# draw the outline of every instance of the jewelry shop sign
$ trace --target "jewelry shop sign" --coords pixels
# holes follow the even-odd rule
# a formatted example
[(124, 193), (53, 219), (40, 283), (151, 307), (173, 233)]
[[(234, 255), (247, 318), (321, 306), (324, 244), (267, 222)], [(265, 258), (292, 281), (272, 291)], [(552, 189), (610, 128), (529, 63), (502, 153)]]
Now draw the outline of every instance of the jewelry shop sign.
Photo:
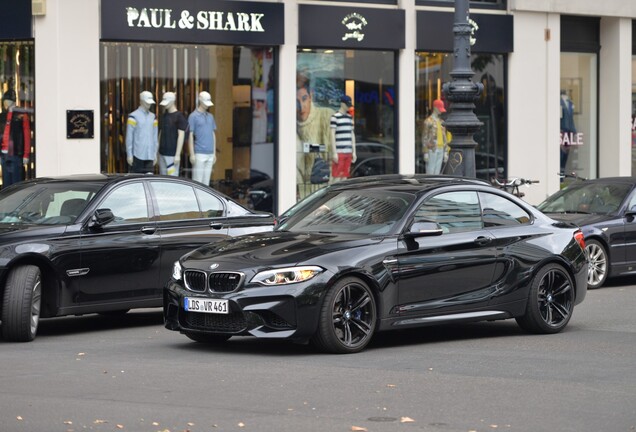
[(101, 39), (110, 41), (175, 42), (199, 44), (258, 45), (280, 45), (284, 43), (284, 7), (282, 3), (216, 0), (101, 0)]

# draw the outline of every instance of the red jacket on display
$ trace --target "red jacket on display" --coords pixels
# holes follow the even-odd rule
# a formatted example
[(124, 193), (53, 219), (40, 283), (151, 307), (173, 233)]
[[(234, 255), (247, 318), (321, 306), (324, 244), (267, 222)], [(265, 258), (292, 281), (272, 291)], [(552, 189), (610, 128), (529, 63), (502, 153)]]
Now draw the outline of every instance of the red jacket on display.
[(2, 136), (2, 142), (1, 149), (4, 154), (9, 153), (9, 145), (12, 140), (13, 144), (13, 156), (19, 156), (23, 158), (29, 158), (31, 149), (31, 143), (30, 139), (31, 135), (30, 124), (30, 120), (27, 113), (14, 113), (14, 111), (9, 111), (6, 115), (4, 130)]

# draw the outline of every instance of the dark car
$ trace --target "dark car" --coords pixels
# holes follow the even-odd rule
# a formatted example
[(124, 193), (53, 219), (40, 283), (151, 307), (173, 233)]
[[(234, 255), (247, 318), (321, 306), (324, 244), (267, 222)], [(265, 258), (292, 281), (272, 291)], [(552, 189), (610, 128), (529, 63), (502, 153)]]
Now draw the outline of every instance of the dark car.
[(174, 261), (184, 254), (206, 243), (218, 241), (235, 235), (273, 230), (272, 214), (252, 212), (214, 190), (199, 183), (180, 178), (148, 175), (78, 175), (58, 178), (41, 178), (17, 184), (0, 191), (0, 296), (3, 300), (0, 306), (3, 338), (12, 341), (29, 341), (35, 338), (40, 318), (91, 313), (124, 313), (132, 308), (161, 307), (163, 286), (170, 276)]
[(587, 264), (581, 231), (573, 225), (552, 220), (524, 202), (482, 181), (440, 176), (435, 177), (391, 175), (349, 180), (332, 185), (290, 210), (275, 231), (238, 237), (196, 249), (175, 263), (173, 274), (164, 291), (164, 322), (167, 329), (179, 331), (197, 342), (220, 342), (238, 334), (303, 342), (312, 341), (325, 352), (352, 353), (364, 349), (375, 332), (441, 323), (515, 318), (522, 328), (536, 333), (557, 333), (565, 327), (572, 316), (574, 306), (585, 299)]
[(610, 276), (634, 274), (636, 265), (636, 177), (614, 177), (589, 180), (576, 181), (552, 195), (538, 205), (539, 209), (554, 219), (571, 222), (580, 226), (585, 237), (586, 249), (589, 259), (588, 289), (600, 288)]

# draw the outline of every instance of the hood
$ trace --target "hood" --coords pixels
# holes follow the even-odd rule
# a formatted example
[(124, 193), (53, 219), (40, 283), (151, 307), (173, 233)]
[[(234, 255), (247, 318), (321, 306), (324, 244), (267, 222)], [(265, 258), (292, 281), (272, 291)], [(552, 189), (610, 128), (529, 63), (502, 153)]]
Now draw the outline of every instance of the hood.
[(201, 247), (184, 256), (182, 261), (185, 267), (209, 270), (211, 264), (217, 264), (220, 270), (237, 270), (257, 267), (263, 268), (292, 265), (306, 262), (316, 257), (345, 249), (350, 249), (380, 242), (382, 238), (362, 238), (358, 235), (306, 233), (296, 233), (281, 231), (274, 231), (242, 236), (228, 239)]
[(579, 226), (590, 225), (603, 222), (617, 218), (615, 215), (599, 214), (571, 213), (545, 213), (546, 215), (555, 220), (560, 221), (573, 223)]
[(15, 242), (25, 242), (32, 238), (44, 239), (64, 233), (66, 230), (66, 225), (52, 225), (48, 226), (24, 224), (10, 224), (0, 223), (0, 244), (7, 244)]

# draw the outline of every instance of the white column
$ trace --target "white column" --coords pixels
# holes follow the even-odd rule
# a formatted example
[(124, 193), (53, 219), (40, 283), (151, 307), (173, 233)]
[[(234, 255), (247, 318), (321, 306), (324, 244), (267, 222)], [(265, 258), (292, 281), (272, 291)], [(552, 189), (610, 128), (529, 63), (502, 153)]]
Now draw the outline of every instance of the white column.
[(631, 120), (632, 56), (632, 27), (631, 19), (602, 17), (600, 28), (600, 49), (599, 110), (599, 177), (625, 175), (632, 176)]
[(560, 118), (559, 92), (560, 84), (560, 16), (556, 14), (528, 12), (516, 12), (514, 16), (514, 52), (509, 55), (508, 86), (508, 176), (540, 180), (540, 183), (522, 191), (526, 194), (525, 200), (532, 204), (537, 204), (560, 188), (559, 169), (560, 150), (559, 146)]
[(416, 66), (415, 55), (417, 33), (416, 28), (416, 19), (415, 0), (398, 0), (398, 6), (405, 11), (405, 48), (398, 53), (398, 70), (395, 74), (398, 78), (398, 122), (397, 126), (398, 134), (398, 140), (396, 144), (399, 157), (398, 166), (398, 172), (402, 174), (411, 174), (415, 172), (415, 135), (416, 131), (415, 122), (415, 70)]
[(296, 82), (296, 62), (298, 39), (298, 4), (294, 1), (285, 1), (285, 42), (279, 51), (279, 65), (278, 69), (279, 83), (277, 106), (278, 112), (278, 142), (277, 195), (277, 207), (275, 211), (278, 215), (296, 203), (296, 198)]
[[(35, 16), (34, 21), (35, 49), (35, 112), (36, 176), (100, 172), (100, 144), (99, 27), (99, 13), (100, 9), (98, 0), (47, 0), (46, 16)], [(94, 110), (94, 139), (66, 139), (66, 110)]]

